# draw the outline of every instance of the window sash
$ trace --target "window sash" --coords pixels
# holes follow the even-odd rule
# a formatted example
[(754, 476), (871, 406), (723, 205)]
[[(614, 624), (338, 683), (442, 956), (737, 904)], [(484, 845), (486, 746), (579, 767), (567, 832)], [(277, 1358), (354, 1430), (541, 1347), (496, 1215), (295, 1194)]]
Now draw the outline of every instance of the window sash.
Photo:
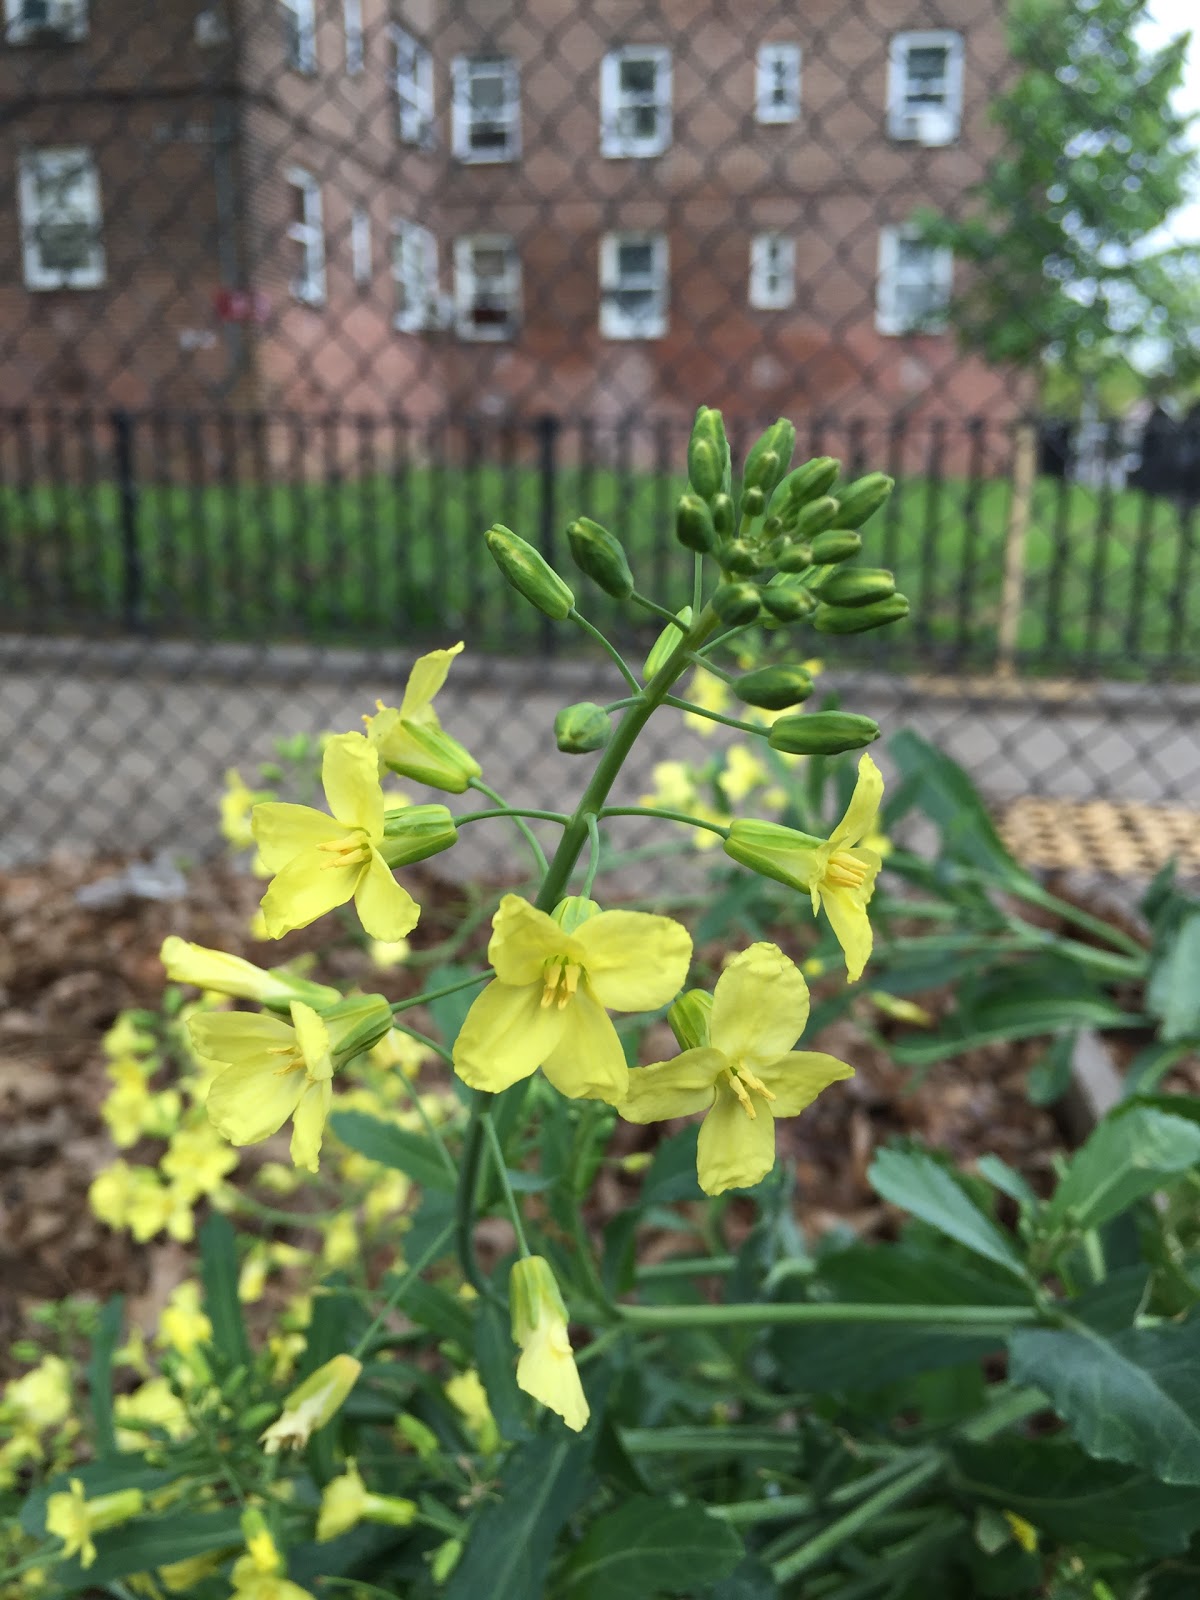
[(314, 176), (303, 169), (291, 168), (286, 175), (286, 181), (300, 196), (301, 218), (291, 221), (285, 236), (300, 247), (300, 269), (291, 282), (291, 292), (295, 298), (308, 305), (322, 305), (326, 297), (326, 271), (322, 197), (320, 186)]
[(750, 305), (758, 309), (783, 309), (792, 305), (795, 299), (795, 241), (787, 236), (776, 234), (761, 234), (752, 238), (750, 244), (750, 264), (749, 295)]
[(362, 0), (343, 0), (343, 19), (345, 39), (345, 70), (348, 75), (357, 75), (363, 72), (365, 65), (365, 39), (362, 9)]
[(398, 133), (401, 142), (423, 146), (431, 141), (433, 126), (433, 66), (431, 53), (405, 30), (393, 26), (392, 37), (395, 53), (395, 87), (398, 109)]
[(350, 236), (352, 275), (355, 285), (361, 288), (370, 286), (373, 278), (373, 256), (371, 223), (369, 213), (365, 207), (355, 206), (352, 210)]
[[(516, 61), (508, 57), (485, 58), (457, 57), (452, 64), (453, 110), (453, 153), (459, 160), (477, 163), (507, 161), (515, 158), (520, 150), (519, 68)], [(473, 90), (493, 80), (498, 88), (495, 106), (477, 105)]]
[[(670, 146), (672, 131), (672, 80), (670, 51), (664, 46), (625, 47), (603, 57), (601, 69), (601, 153), (608, 157), (659, 155)], [(623, 68), (636, 64), (648, 64), (653, 70), (653, 84), (646, 88), (633, 87), (624, 81)]]
[(394, 325), (398, 331), (417, 332), (437, 326), (437, 241), (432, 231), (422, 225), (398, 218), (393, 225), (392, 269), (397, 298)]
[(876, 319), (877, 331), (890, 335), (941, 332), (953, 290), (953, 254), (949, 248), (924, 244), (907, 229), (892, 227), (881, 230)]
[[(519, 323), (521, 291), (520, 259), (514, 242), (509, 236), (489, 235), (456, 239), (454, 249), (456, 326), (459, 337), (474, 340), (499, 340), (513, 337)], [(479, 257), (492, 252), (500, 252), (503, 259), (499, 272), (480, 273)]]
[[(668, 241), (665, 235), (649, 233), (612, 233), (602, 237), (600, 251), (600, 332), (604, 337), (616, 339), (645, 339), (665, 336), (668, 323), (669, 263)], [(629, 268), (627, 252), (631, 247), (650, 250), (649, 264), (645, 269)]]
[(307, 74), (316, 73), (317, 66), (315, 0), (281, 0), (284, 13), (285, 47), (288, 66), (293, 70)]
[[(947, 30), (899, 33), (892, 38), (889, 54), (888, 108), (889, 134), (894, 138), (936, 147), (952, 142), (959, 134), (962, 113), (963, 47), (961, 34)], [(931, 58), (936, 54), (942, 55), (943, 65), (940, 73), (920, 75), (914, 69), (921, 57)]]
[(5, 36), (6, 43), (17, 44), (37, 39), (40, 34), (47, 33), (75, 42), (86, 38), (89, 30), (88, 0), (4, 0)]
[(789, 123), (800, 117), (802, 52), (799, 45), (785, 42), (760, 45), (757, 61), (756, 86), (756, 118), (761, 123)]
[(99, 288), (105, 281), (106, 261), (101, 235), (102, 213), (98, 173), (91, 152), (83, 147), (65, 147), (56, 149), (25, 152), (19, 159), (19, 204), (25, 284), (32, 289)]

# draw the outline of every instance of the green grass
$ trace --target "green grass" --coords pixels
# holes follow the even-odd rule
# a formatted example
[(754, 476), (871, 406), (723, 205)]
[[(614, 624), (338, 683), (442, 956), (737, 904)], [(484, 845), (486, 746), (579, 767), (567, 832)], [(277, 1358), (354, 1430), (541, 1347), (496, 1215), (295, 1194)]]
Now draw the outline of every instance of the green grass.
[[(485, 553), (480, 534), (492, 520), (501, 520), (537, 544), (548, 522), (558, 568), (574, 583), (564, 532), (569, 517), (584, 511), (623, 536), (642, 591), (675, 606), (690, 594), (691, 559), (670, 536), (671, 510), (682, 481), (661, 476), (560, 470), (548, 508), (535, 469), (482, 466), (471, 469), (409, 468), (400, 482), (381, 476), (337, 483), (144, 488), (137, 507), (136, 620), (161, 635), (407, 645), (467, 634), (476, 649), (525, 652), (540, 640), (544, 620), (510, 595)], [(1017, 646), (1026, 665), (1039, 672), (1105, 670), (1132, 677), (1200, 658), (1200, 566), (1196, 523), (1166, 502), (1042, 480), (1037, 485), (1026, 548), (1024, 605)], [(989, 668), (995, 656), (1010, 496), (1006, 482), (910, 477), (865, 531), (866, 560), (893, 568), (913, 604), (913, 619), (900, 628), (851, 642), (850, 649), (897, 664)], [(0, 491), (0, 617), (7, 626), (43, 631), (119, 628), (125, 620), (128, 568), (115, 485)], [(583, 607), (599, 623), (619, 628), (625, 612), (575, 574)]]

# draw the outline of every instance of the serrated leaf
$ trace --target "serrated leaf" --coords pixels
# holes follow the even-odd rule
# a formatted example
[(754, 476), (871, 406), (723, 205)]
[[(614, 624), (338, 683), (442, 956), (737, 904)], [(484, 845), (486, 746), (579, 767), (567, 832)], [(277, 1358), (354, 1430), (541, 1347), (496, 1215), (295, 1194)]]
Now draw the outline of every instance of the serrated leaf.
[(630, 1595), (689, 1594), (730, 1574), (743, 1556), (743, 1541), (732, 1528), (712, 1517), (699, 1504), (637, 1496), (593, 1522), (567, 1563), (562, 1576), (563, 1593), (572, 1600), (629, 1600)]
[(1069, 1219), (1082, 1231), (1101, 1226), (1173, 1177), (1200, 1163), (1200, 1125), (1145, 1106), (1135, 1106), (1101, 1122), (1076, 1154), (1046, 1209), (1045, 1220), (1050, 1226), (1060, 1226)]
[(905, 1209), (975, 1253), (989, 1259), (1019, 1277), (1025, 1278), (1025, 1269), (1015, 1245), (970, 1199), (952, 1175), (930, 1156), (920, 1152), (885, 1148), (877, 1153), (868, 1172), (869, 1181), (884, 1200)]
[(456, 1174), (427, 1136), (402, 1129), (361, 1111), (335, 1112), (329, 1120), (333, 1134), (352, 1150), (391, 1169), (403, 1172), (423, 1187), (450, 1192), (456, 1188)]
[(212, 1213), (200, 1229), (199, 1238), (201, 1275), (204, 1291), (204, 1309), (212, 1325), (212, 1341), (214, 1348), (224, 1356), (230, 1367), (249, 1364), (251, 1358), (238, 1292), (238, 1267), (234, 1229), (228, 1219), (218, 1213)]
[(1145, 1329), (1132, 1328), (1110, 1335), (1080, 1326), (1068, 1329), (1020, 1329), (1010, 1339), (1010, 1379), (1041, 1389), (1082, 1446), (1091, 1456), (1133, 1464), (1164, 1483), (1200, 1485), (1200, 1320)]

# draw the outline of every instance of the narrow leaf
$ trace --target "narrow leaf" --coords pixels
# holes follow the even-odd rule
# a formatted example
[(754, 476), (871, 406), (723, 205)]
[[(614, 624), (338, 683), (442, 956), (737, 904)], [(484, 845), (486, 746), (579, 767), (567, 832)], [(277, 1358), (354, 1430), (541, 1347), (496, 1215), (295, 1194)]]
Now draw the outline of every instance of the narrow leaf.
[(249, 1363), (251, 1358), (238, 1292), (238, 1267), (234, 1229), (226, 1217), (214, 1212), (202, 1226), (199, 1235), (201, 1274), (204, 1290), (205, 1310), (213, 1327), (213, 1345), (225, 1358), (231, 1367)]
[(336, 1137), (354, 1151), (391, 1169), (403, 1172), (423, 1187), (452, 1192), (456, 1184), (456, 1173), (442, 1158), (440, 1152), (428, 1137), (391, 1125), (365, 1112), (344, 1110), (330, 1117), (330, 1126)]
[(886, 1148), (878, 1152), (867, 1175), (881, 1198), (912, 1213), (971, 1250), (1022, 1278), (1026, 1275), (1019, 1253), (1007, 1236), (974, 1203), (951, 1175), (931, 1157), (920, 1152)]
[(99, 1454), (102, 1458), (114, 1456), (117, 1450), (113, 1417), (113, 1392), (112, 1377), (113, 1357), (122, 1329), (124, 1305), (123, 1297), (115, 1296), (106, 1303), (101, 1313), (87, 1368), (89, 1397)]

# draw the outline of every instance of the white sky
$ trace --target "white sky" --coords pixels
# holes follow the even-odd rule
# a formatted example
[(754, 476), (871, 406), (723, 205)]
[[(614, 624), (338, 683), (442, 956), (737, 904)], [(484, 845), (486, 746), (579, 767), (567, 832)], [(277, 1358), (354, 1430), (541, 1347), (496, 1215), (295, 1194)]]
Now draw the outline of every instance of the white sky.
[[(1177, 105), (1183, 111), (1200, 112), (1200, 17), (1195, 0), (1152, 0), (1149, 10), (1153, 21), (1142, 30), (1141, 36), (1146, 45), (1154, 47), (1183, 32), (1190, 31), (1192, 35), (1184, 82), (1177, 99)], [(1200, 179), (1193, 186), (1193, 202), (1173, 214), (1168, 220), (1168, 230), (1172, 240), (1200, 242)], [(1200, 147), (1200, 117), (1192, 128), (1192, 140)]]

